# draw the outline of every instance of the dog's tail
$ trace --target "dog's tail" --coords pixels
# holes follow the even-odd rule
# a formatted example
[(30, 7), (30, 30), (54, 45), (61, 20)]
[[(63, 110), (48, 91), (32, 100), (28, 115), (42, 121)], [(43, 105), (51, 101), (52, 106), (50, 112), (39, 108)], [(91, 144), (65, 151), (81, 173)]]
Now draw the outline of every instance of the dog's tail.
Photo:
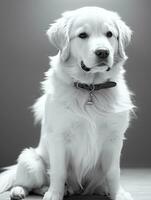
[(5, 171), (1, 173), (0, 176), (0, 193), (2, 193), (10, 189), (13, 185), (15, 181), (15, 178), (17, 169), (17, 165), (14, 165), (7, 167), (1, 169)]

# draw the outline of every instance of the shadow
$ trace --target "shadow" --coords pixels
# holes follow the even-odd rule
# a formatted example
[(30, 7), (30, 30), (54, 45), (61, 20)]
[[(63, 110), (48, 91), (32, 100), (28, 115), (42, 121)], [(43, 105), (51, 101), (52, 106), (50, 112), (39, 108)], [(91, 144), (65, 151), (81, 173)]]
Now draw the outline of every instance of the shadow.
[(100, 195), (71, 195), (73, 196), (68, 196), (64, 197), (64, 200), (110, 200), (110, 198), (106, 196)]
[[(111, 200), (107, 197), (102, 195), (72, 195), (70, 196), (63, 197), (65, 198), (62, 200)], [(42, 200), (43, 197), (38, 195), (31, 194), (27, 196), (24, 200)], [(0, 200), (10, 200), (10, 196), (9, 198), (10, 192), (6, 192), (2, 194), (0, 194)]]

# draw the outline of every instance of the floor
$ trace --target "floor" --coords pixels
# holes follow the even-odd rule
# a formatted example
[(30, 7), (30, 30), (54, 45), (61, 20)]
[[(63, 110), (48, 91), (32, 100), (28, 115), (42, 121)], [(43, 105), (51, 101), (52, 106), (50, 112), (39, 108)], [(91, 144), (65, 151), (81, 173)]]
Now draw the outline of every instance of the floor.
[[(124, 169), (126, 170), (122, 170), (121, 178), (122, 184), (126, 190), (130, 192), (135, 200), (151, 200), (151, 169)], [(67, 200), (108, 200), (104, 197), (96, 196), (73, 196), (71, 197), (65, 199)], [(5, 193), (0, 195), (0, 200), (9, 200), (9, 192), (7, 192)], [(43, 197), (37, 196), (30, 196), (25, 199), (26, 200), (41, 200), (42, 198)]]

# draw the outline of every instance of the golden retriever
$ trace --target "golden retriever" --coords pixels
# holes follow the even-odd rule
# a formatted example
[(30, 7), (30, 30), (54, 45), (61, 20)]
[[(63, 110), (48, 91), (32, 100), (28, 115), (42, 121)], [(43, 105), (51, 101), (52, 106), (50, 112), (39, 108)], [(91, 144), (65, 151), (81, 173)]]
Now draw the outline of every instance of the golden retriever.
[(44, 195), (43, 200), (61, 200), (65, 194), (99, 194), (103, 193), (108, 196), (113, 200), (132, 200), (131, 195), (122, 188), (120, 184), (120, 157), (123, 144), (124, 134), (129, 125), (130, 119), (134, 106), (131, 100), (131, 93), (128, 88), (124, 78), (124, 71), (123, 66), (127, 58), (125, 51), (125, 47), (129, 44), (132, 32), (128, 26), (123, 22), (117, 13), (97, 7), (84, 7), (76, 10), (65, 12), (62, 17), (52, 24), (47, 32), (48, 37), (52, 43), (59, 51), (57, 55), (51, 58), (51, 67), (46, 74), (46, 80), (42, 83), (43, 95), (36, 102), (33, 107), (35, 119), (41, 123), (41, 135), (38, 147), (26, 149), (19, 156), (17, 165), (9, 167), (0, 176), (0, 193), (11, 189), (10, 196), (14, 199), (22, 199), (31, 191)]

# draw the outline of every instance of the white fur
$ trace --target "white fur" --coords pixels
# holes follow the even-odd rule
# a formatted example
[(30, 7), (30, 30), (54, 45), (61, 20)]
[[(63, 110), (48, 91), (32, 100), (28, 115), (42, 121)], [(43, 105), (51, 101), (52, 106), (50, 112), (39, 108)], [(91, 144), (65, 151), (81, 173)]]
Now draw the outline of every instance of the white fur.
[[(25, 149), (18, 159), (18, 165), (13, 177), (14, 182), (3, 190), (0, 182), (0, 192), (15, 186), (21, 186), (27, 189), (26, 192), (18, 188), (12, 188), (11, 195), (18, 193), (18, 197), (27, 195), (28, 191), (49, 185), (49, 190), (45, 193), (43, 200), (62, 200), (64, 193), (65, 182), (71, 193), (78, 193), (83, 189), (84, 194), (101, 194), (102, 191), (109, 195), (114, 200), (132, 200), (132, 197), (121, 188), (120, 183), (120, 156), (125, 132), (129, 125), (131, 113), (134, 107), (130, 99), (131, 94), (125, 82), (123, 65), (127, 57), (125, 53), (125, 48), (130, 41), (131, 35), (131, 30), (120, 18), (116, 13), (96, 7), (86, 7), (76, 10), (67, 12), (51, 26), (47, 33), (50, 40), (59, 50), (58, 56), (52, 57), (50, 63), (51, 67), (46, 74), (46, 80), (42, 83), (43, 95), (34, 104), (33, 109), (36, 121), (40, 121), (41, 125), (41, 136), (39, 144), (36, 149)], [(89, 94), (87, 90), (74, 88), (74, 81), (90, 84), (102, 83), (109, 79), (117, 83), (116, 87), (93, 92), (94, 105), (87, 105)], [(107, 66), (100, 67), (94, 53), (97, 48), (104, 48), (108, 49), (110, 53)], [(80, 65), (81, 59), (92, 71), (86, 72), (81, 69)], [(83, 40), (78, 37), (80, 32), (88, 32), (89, 37)], [(113, 38), (107, 38), (105, 33), (110, 30), (113, 34)], [(108, 65), (112, 69), (106, 72)]]

